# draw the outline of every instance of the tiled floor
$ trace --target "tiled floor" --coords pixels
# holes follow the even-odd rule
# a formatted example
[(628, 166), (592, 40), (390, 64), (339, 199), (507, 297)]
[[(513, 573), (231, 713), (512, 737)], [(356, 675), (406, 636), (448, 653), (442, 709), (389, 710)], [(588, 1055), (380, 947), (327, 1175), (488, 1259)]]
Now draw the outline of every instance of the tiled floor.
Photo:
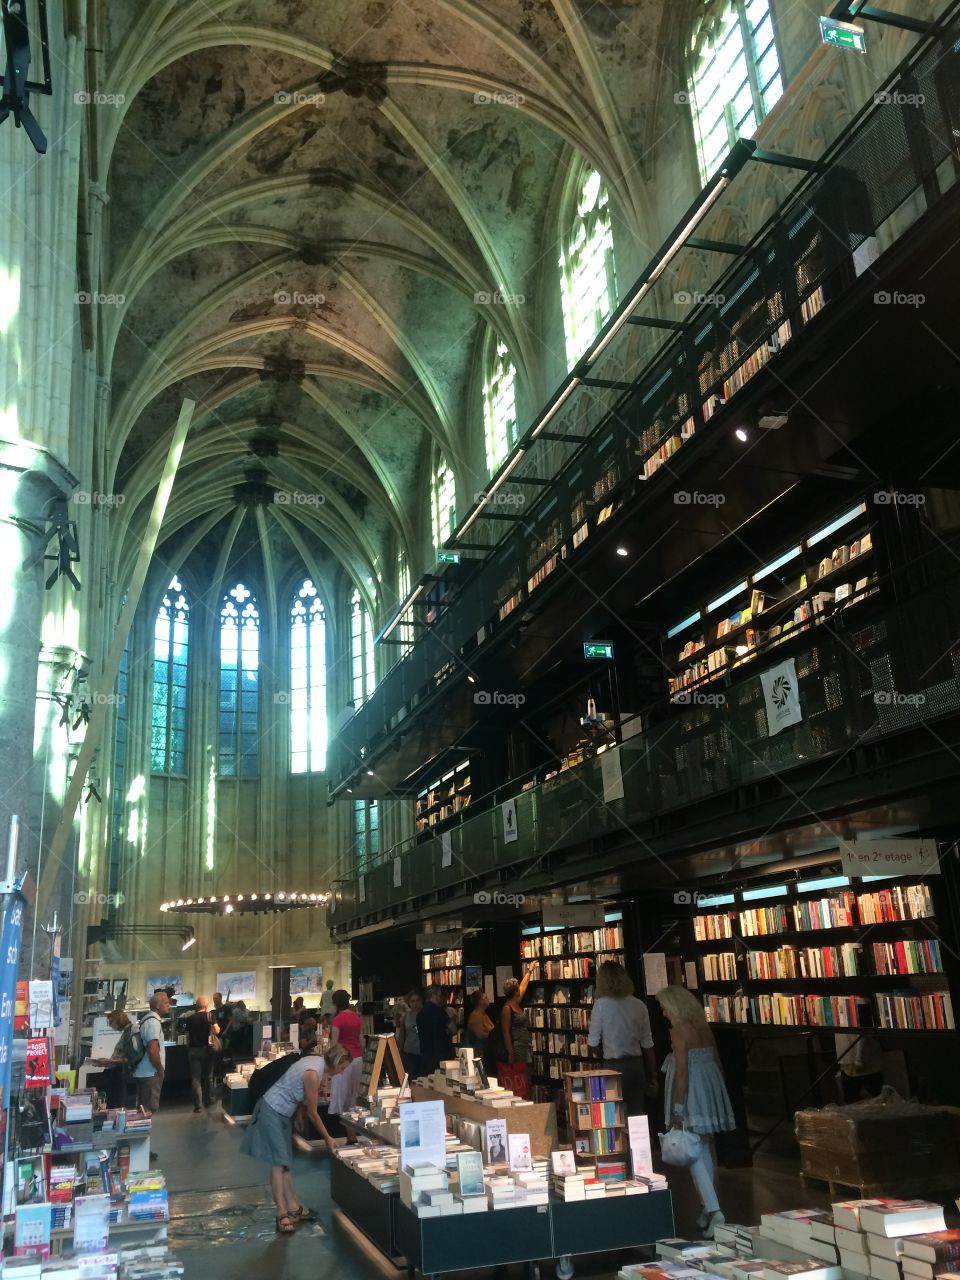
[[(224, 1122), (218, 1106), (196, 1116), (188, 1106), (165, 1106), (154, 1123), (153, 1145), (167, 1178), (171, 1204), (170, 1244), (185, 1263), (187, 1280), (234, 1280), (238, 1277), (277, 1277), (283, 1280), (360, 1280), (403, 1275), (373, 1251), (336, 1213), (329, 1194), (328, 1157), (297, 1157), (294, 1179), (304, 1201), (319, 1211), (319, 1225), (301, 1227), (293, 1237), (277, 1237), (265, 1169), (239, 1152), (241, 1130)], [(753, 1223), (764, 1210), (828, 1204), (826, 1188), (811, 1192), (800, 1181), (790, 1161), (769, 1161), (752, 1169), (721, 1170), (717, 1181), (720, 1200), (728, 1220)], [(678, 1234), (693, 1235), (697, 1206), (688, 1174), (681, 1170), (670, 1172)], [(577, 1277), (612, 1277), (626, 1255), (602, 1253), (577, 1261)], [(503, 1280), (518, 1280), (525, 1275), (523, 1267), (505, 1268)], [(543, 1266), (545, 1280), (554, 1268)]]

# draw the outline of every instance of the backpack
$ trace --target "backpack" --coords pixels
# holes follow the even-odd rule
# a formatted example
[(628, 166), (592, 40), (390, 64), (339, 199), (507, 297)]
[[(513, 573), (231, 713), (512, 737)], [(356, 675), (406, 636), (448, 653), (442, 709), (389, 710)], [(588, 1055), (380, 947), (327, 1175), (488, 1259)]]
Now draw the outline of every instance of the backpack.
[(126, 1068), (131, 1071), (136, 1068), (146, 1055), (146, 1049), (137, 1030), (131, 1033), (129, 1050), (126, 1055)]
[(286, 1054), (267, 1063), (253, 1072), (248, 1082), (249, 1102), (254, 1105), (274, 1083), (280, 1080), (301, 1055), (295, 1054)]

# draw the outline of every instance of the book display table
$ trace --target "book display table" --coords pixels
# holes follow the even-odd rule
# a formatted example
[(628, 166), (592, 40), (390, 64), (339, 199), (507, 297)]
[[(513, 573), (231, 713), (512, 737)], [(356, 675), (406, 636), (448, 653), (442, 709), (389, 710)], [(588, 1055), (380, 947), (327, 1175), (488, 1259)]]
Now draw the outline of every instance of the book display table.
[(383, 1193), (338, 1158), (331, 1167), (331, 1193), (334, 1203), (393, 1264), (434, 1279), (446, 1273), (527, 1262), (531, 1277), (538, 1275), (541, 1261), (556, 1260), (557, 1274), (567, 1278), (573, 1274), (572, 1257), (646, 1245), (675, 1232), (670, 1191), (655, 1191), (639, 1196), (613, 1196), (595, 1201), (563, 1203), (552, 1197), (548, 1205), (492, 1210), (474, 1214), (422, 1218), (401, 1203), (399, 1193)]

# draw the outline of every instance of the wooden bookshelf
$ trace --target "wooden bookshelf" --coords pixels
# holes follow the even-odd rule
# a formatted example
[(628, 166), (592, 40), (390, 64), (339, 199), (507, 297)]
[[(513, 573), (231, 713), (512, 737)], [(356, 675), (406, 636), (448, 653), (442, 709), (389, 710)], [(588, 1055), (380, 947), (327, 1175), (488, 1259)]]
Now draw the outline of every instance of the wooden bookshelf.
[(470, 805), (472, 794), (470, 760), (464, 760), (423, 789), (417, 796), (415, 811), (415, 827), (417, 834), (425, 833), (454, 816)]
[(700, 907), (693, 916), (692, 930), (707, 1021), (777, 1027), (841, 1029), (868, 1026), (881, 1030), (954, 1031), (955, 1023), (944, 951), (938, 935), (931, 883), (920, 878), (865, 883), (834, 875), (817, 881), (787, 883), (761, 899), (747, 890), (721, 895), (716, 908)]
[(755, 565), (743, 579), (693, 611), (688, 617), (668, 630), (665, 641), (670, 701), (681, 704), (693, 700), (693, 694), (747, 663), (870, 597), (877, 589), (877, 573), (874, 555), (875, 536), (866, 502), (860, 501), (840, 512), (817, 529), (808, 531), (794, 546), (785, 548), (763, 565)]
[(623, 963), (624, 955), (623, 919), (620, 912), (610, 912), (617, 917), (594, 929), (575, 927), (553, 929), (532, 925), (523, 930), (520, 946), (522, 964), (539, 961), (539, 978), (529, 989), (524, 1005), (530, 1022), (532, 1055), (531, 1072), (535, 1082), (558, 1084), (568, 1072), (576, 1070), (589, 1060), (587, 1041), (596, 967), (608, 958)]
[(628, 1151), (627, 1120), (623, 1101), (622, 1078), (619, 1072), (603, 1069), (566, 1072), (564, 1076), (564, 1088), (568, 1128), (577, 1162), (594, 1164), (604, 1157), (625, 1156)]
[(447, 1004), (456, 1010), (458, 1025), (462, 1025), (464, 1004), (464, 973), (462, 948), (441, 951), (423, 952), (422, 961), (423, 987), (435, 984), (444, 988), (447, 992)]

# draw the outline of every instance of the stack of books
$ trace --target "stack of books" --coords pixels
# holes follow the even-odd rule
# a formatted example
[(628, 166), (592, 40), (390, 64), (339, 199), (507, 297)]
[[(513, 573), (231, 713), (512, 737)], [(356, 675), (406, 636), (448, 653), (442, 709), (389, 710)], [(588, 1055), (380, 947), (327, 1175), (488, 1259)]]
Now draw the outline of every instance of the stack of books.
[[(938, 1234), (944, 1236), (943, 1247), (949, 1249), (948, 1238), (955, 1234), (960, 1241), (960, 1233), (946, 1232), (942, 1207), (932, 1202), (917, 1200), (903, 1200), (886, 1198), (838, 1202), (832, 1205), (833, 1237), (844, 1272), (856, 1277), (869, 1277), (873, 1280), (900, 1280), (910, 1274), (907, 1266), (901, 1267), (909, 1238), (933, 1241)], [(822, 1225), (817, 1230), (818, 1235), (829, 1236), (830, 1227)], [(921, 1272), (922, 1280), (932, 1280), (935, 1270)], [(910, 1265), (919, 1266), (922, 1260), (918, 1258)]]
[(164, 1175), (157, 1170), (131, 1174), (128, 1185), (129, 1201), (129, 1217), (131, 1221), (168, 1221), (169, 1211)]
[(820, 1261), (835, 1265), (839, 1262), (837, 1246), (830, 1238), (832, 1219), (831, 1214), (815, 1209), (801, 1209), (761, 1215), (760, 1235)]
[(514, 1172), (512, 1175), (514, 1182), (524, 1191), (526, 1205), (547, 1205), (549, 1201), (549, 1188), (546, 1170), (536, 1170), (531, 1172)]
[(149, 1246), (123, 1248), (120, 1252), (121, 1280), (176, 1280), (184, 1275), (184, 1266), (169, 1251), (166, 1245), (153, 1245)]
[(449, 1192), (449, 1178), (446, 1170), (425, 1162), (417, 1161), (404, 1166), (399, 1172), (399, 1184), (401, 1203), (419, 1213), (420, 1208), (431, 1204), (428, 1196), (436, 1192)]

